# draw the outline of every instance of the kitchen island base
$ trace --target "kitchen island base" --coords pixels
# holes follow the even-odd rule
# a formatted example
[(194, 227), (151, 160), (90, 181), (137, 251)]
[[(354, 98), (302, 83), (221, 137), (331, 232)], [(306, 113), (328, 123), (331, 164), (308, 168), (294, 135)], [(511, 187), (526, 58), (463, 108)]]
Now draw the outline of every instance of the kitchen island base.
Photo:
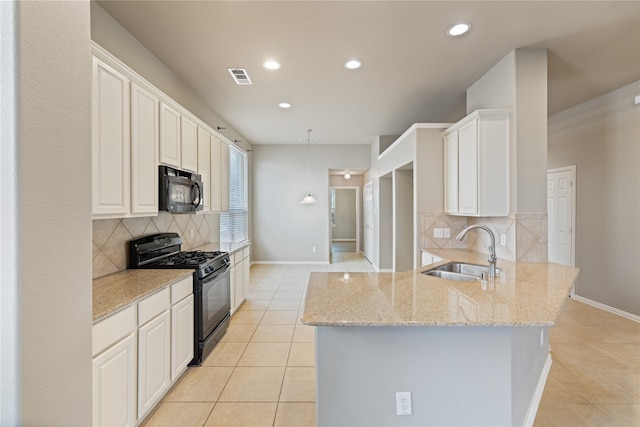
[[(547, 326), (518, 327), (442, 327), (318, 326), (316, 333), (317, 426), (470, 426), (513, 426), (532, 425), (551, 362)], [(411, 392), (412, 415), (396, 416), (396, 392)]]

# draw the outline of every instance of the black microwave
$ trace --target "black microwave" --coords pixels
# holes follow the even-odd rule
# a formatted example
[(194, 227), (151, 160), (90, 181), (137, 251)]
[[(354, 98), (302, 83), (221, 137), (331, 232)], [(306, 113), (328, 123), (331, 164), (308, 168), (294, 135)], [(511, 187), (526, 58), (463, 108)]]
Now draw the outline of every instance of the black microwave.
[(159, 166), (159, 210), (174, 213), (194, 213), (203, 209), (203, 185), (200, 175), (190, 172), (184, 171), (167, 166)]

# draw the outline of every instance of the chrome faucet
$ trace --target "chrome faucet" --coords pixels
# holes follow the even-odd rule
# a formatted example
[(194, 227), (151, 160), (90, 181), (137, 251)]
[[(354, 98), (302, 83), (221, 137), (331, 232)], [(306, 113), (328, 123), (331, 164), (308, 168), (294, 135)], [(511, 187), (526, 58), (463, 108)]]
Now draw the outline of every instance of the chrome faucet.
[(488, 232), (490, 236), (491, 240), (491, 244), (488, 249), (489, 249), (489, 256), (488, 260), (489, 266), (489, 278), (496, 278), (496, 265), (497, 259), (495, 251), (495, 237), (492, 231), (488, 227), (481, 225), (475, 224), (470, 226), (469, 226), (457, 235), (456, 239), (461, 241), (469, 230), (476, 228), (482, 229)]

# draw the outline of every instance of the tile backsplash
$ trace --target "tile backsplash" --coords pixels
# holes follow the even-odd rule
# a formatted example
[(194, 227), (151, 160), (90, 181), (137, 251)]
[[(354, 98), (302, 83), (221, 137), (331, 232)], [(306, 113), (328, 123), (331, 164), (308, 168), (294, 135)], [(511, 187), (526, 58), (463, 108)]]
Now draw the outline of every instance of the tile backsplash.
[[(496, 253), (499, 258), (512, 261), (546, 262), (548, 258), (548, 220), (547, 213), (521, 213), (511, 214), (507, 217), (476, 218), (445, 215), (444, 212), (420, 212), (420, 248), (425, 249), (445, 249), (449, 248), (460, 249), (468, 248), (483, 253), (488, 253), (490, 238), (486, 232), (469, 232), (461, 242), (454, 238), (468, 226), (474, 224), (480, 224), (486, 226), (494, 232), (496, 240)], [(434, 228), (449, 228), (451, 232), (451, 238), (434, 238)], [(506, 241), (504, 246), (500, 244), (500, 234), (505, 234)]]
[[(218, 216), (214, 214), (173, 214), (166, 212), (160, 212), (156, 217), (148, 217), (93, 220), (93, 231), (92, 236), (93, 246), (93, 278), (99, 277), (127, 269), (128, 256), (128, 244), (130, 240), (146, 235), (162, 232), (176, 232), (182, 237), (182, 250), (188, 250), (210, 242), (211, 238), (212, 224), (214, 230), (219, 227), (212, 222), (218, 220)], [(190, 230), (193, 230), (193, 237), (190, 237)]]

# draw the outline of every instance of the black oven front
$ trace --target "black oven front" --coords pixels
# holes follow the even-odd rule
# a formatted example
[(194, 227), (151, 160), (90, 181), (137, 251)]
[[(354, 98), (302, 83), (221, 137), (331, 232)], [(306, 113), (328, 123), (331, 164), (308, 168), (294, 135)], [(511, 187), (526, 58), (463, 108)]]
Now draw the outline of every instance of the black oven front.
[(198, 278), (194, 275), (195, 284), (194, 288), (195, 308), (194, 312), (195, 322), (194, 358), (190, 364), (192, 366), (200, 365), (224, 334), (228, 326), (230, 318), (230, 265), (224, 267), (203, 278)]

